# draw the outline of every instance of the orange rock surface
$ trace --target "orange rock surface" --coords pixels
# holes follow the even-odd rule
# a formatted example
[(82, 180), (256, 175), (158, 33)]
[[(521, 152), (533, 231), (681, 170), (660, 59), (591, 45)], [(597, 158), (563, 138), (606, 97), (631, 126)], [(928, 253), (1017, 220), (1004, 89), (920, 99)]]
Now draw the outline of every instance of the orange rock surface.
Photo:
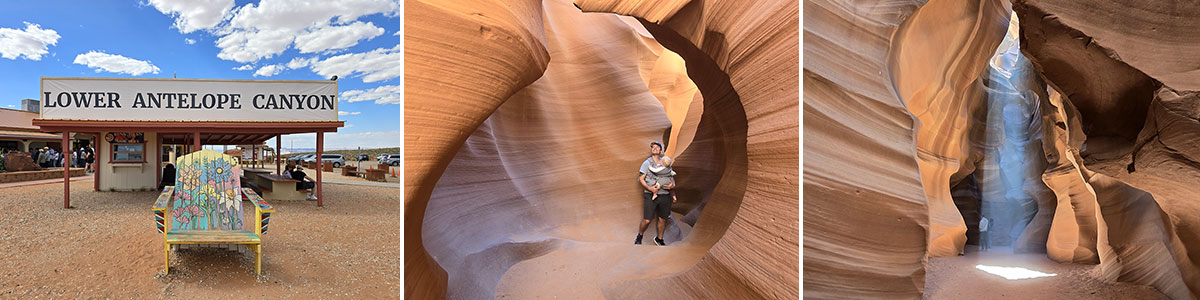
[(1200, 208), (1194, 187), (1200, 183), (1200, 102), (1193, 67), (1194, 32), (1196, 7), (1175, 3), (1104, 1), (1023, 0), (1013, 1), (952, 1), (861, 3), (831, 0), (805, 1), (805, 195), (805, 295), (814, 297), (909, 298), (923, 296), (926, 258), (962, 252), (966, 229), (978, 222), (966, 222), (953, 204), (969, 207), (991, 183), (985, 181), (998, 169), (975, 152), (1001, 142), (975, 134), (978, 129), (998, 126), (978, 109), (989, 100), (978, 88), (981, 70), (1004, 33), (1011, 11), (1019, 18), (1020, 50), (1048, 87), (1035, 80), (1019, 91), (1037, 110), (1011, 109), (1013, 114), (1039, 121), (1040, 147), (1019, 147), (1040, 171), (1018, 179), (1033, 188), (1013, 190), (1013, 197), (1036, 209), (1027, 228), (1012, 232), (1018, 251), (1040, 252), (1043, 240), (1047, 257), (1061, 263), (1095, 264), (1089, 276), (1107, 282), (1119, 281), (1151, 286), (1171, 299), (1193, 299), (1200, 295), (1200, 229)]
[[(406, 7), (405, 184), (406, 296), (417, 298), (471, 298), (567, 295), (616, 298), (675, 295), (705, 298), (796, 298), (798, 289), (798, 57), (798, 1), (776, 1), (751, 5), (738, 1), (576, 1), (524, 1), (501, 6), (500, 1), (411, 1)], [(631, 245), (642, 210), (635, 170), (645, 157), (649, 141), (667, 139), (677, 161), (679, 199), (666, 247)], [(610, 12), (641, 18), (635, 22)]]

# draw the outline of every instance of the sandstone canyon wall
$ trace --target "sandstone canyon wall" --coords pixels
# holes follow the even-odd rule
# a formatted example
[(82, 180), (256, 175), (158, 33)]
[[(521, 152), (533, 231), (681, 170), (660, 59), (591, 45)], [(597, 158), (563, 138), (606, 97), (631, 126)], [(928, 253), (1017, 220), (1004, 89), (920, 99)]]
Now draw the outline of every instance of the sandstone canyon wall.
[(1187, 52), (1200, 46), (1194, 32), (1197, 23), (1183, 20), (1194, 18), (1200, 11), (1195, 5), (1180, 2), (1130, 3), (1115, 1), (1088, 2), (1030, 0), (1015, 2), (1014, 9), (1022, 19), (1023, 52), (1032, 59), (1049, 84), (1062, 92), (1061, 99), (1078, 108), (1078, 113), (1064, 115), (1069, 131), (1059, 126), (1055, 141), (1047, 152), (1068, 156), (1047, 156), (1050, 161), (1067, 159), (1073, 162), (1059, 165), (1054, 176), (1046, 176), (1046, 183), (1059, 194), (1060, 210), (1074, 210), (1075, 220), (1057, 219), (1050, 236), (1053, 241), (1068, 241), (1062, 251), (1049, 254), (1055, 260), (1099, 262), (1098, 278), (1150, 285), (1174, 299), (1200, 298), (1200, 266), (1195, 257), (1200, 254), (1196, 228), (1200, 223), (1199, 205), (1200, 193), (1193, 190), (1200, 173), (1195, 154), (1200, 150), (1193, 138), (1200, 133), (1195, 121), (1200, 100), (1191, 95), (1197, 87), (1195, 73), (1183, 66), (1196, 60)]
[(919, 297), (923, 291), (925, 257), (951, 255), (962, 250), (969, 226), (976, 226), (981, 213), (1001, 223), (1002, 244), (1013, 244), (1015, 252), (1041, 252), (1058, 262), (1097, 264), (1093, 277), (1150, 285), (1174, 299), (1193, 299), (1200, 295), (1199, 251), (1200, 195), (1193, 190), (1200, 177), (1199, 111), (1191, 52), (1196, 47), (1193, 17), (1200, 13), (1195, 6), (1179, 2), (1149, 3), (1019, 0), (1012, 4), (1021, 40), (1000, 46), (1000, 57), (1010, 56), (1006, 64), (981, 69), (1001, 41), (1010, 11), (1008, 2), (855, 2), (814, 0), (805, 2), (805, 116), (804, 293), (815, 298), (846, 297), (880, 298)]
[(975, 118), (985, 102), (985, 92), (977, 80), (1009, 27), (1005, 1), (931, 1), (925, 4), (903, 1), (868, 4), (837, 1), (805, 1), (805, 126), (804, 201), (805, 297), (918, 298), (924, 287), (924, 263), (926, 255), (953, 255), (961, 252), (966, 241), (966, 226), (951, 197), (951, 185), (973, 173), (972, 146), (966, 137), (978, 129)]
[[(668, 294), (707, 298), (797, 298), (798, 174), (798, 2), (772, 1), (751, 5), (738, 1), (576, 1), (536, 1), (410, 1), (406, 7), (405, 183), (406, 297), (466, 299), (522, 295), (531, 291), (586, 297), (629, 298)], [(657, 248), (630, 245), (641, 211), (635, 172), (652, 140), (666, 140), (677, 159), (680, 202), (675, 206), (676, 220), (666, 235), (672, 246)], [(635, 24), (612, 13), (584, 13), (579, 11), (624, 13), (638, 18)], [(596, 273), (595, 277), (573, 277), (566, 273)], [(566, 268), (565, 276), (544, 277)], [(546, 282), (570, 283), (569, 288)]]

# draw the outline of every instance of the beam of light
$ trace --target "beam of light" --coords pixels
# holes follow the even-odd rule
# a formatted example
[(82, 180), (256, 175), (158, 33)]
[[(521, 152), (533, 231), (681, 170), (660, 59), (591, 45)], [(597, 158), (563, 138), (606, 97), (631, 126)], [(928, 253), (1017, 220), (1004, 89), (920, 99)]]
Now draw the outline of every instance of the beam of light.
[(976, 265), (976, 268), (985, 272), (995, 275), (1003, 277), (1009, 280), (1015, 280), (1055, 276), (1058, 274), (1050, 274), (1019, 267), (1005, 267), (981, 265)]

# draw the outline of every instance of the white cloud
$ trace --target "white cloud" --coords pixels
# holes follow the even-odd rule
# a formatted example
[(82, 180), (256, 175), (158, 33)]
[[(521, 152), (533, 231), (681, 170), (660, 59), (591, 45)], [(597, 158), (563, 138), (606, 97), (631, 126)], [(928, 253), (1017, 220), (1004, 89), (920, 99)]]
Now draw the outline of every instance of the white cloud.
[(284, 29), (298, 31), (311, 27), (319, 27), (330, 24), (331, 18), (337, 24), (346, 24), (352, 22), (362, 16), (379, 13), (383, 13), (389, 17), (398, 15), (400, 6), (399, 1), (393, 0), (354, 0), (332, 1), (278, 0), (263, 0), (258, 5), (250, 4), (240, 7), (230, 21), (232, 27), (240, 29)]
[(283, 65), (276, 64), (274, 65), (270, 65), (264, 66), (255, 72), (253, 75), (257, 77), (258, 76), (270, 77), (278, 74), (284, 69)]
[(339, 116), (354, 115), (358, 115), (361, 113), (359, 112), (351, 112), (339, 111), (338, 114)]
[(174, 26), (182, 33), (189, 33), (198, 30), (209, 29), (213, 28), (222, 22), (231, 11), (234, 5), (234, 0), (148, 0), (148, 4), (154, 7), (160, 12), (175, 18)]
[(195, 40), (188, 38), (185, 38), (184, 40), (186, 44), (193, 45), (197, 42)]
[(251, 70), (254, 69), (254, 66), (250, 64), (249, 64), (238, 67), (232, 69), (234, 70), (243, 71)]
[(55, 45), (61, 36), (54, 30), (50, 29), (43, 29), (37, 24), (32, 24), (25, 21), (26, 26), (24, 30), (9, 28), (0, 28), (0, 57), (14, 60), (19, 57), (37, 61), (41, 59), (42, 55), (48, 53), (47, 49), (49, 45)]
[(402, 32), (402, 30), (399, 30), (392, 35), (396, 36), (400, 36)]
[(297, 69), (301, 68), (306, 67), (319, 60), (317, 57), (304, 58), (296, 57), (286, 64), (289, 69)]
[(7, 105), (8, 108), (15, 108), (15, 105)]
[(120, 55), (109, 54), (95, 51), (89, 51), (88, 53), (79, 55), (75, 58), (74, 63), (87, 66), (96, 70), (96, 72), (105, 71), (115, 73), (124, 73), (136, 76), (147, 73), (156, 74), (161, 70), (148, 61), (143, 61), (125, 57)]
[(224, 36), (217, 40), (217, 46), (222, 49), (218, 54), (219, 58), (243, 63), (248, 62), (254, 62), (264, 58), (270, 58), (281, 53), (291, 45), (295, 38), (295, 33), (285, 30), (256, 30), (252, 31), (237, 31)]
[(350, 123), (345, 123), (345, 126), (342, 128), (349, 128), (354, 127), (354, 125)]
[(372, 23), (355, 22), (348, 25), (342, 26), (330, 26), (318, 28), (298, 35), (295, 40), (295, 47), (302, 53), (311, 53), (329, 50), (335, 50), (344, 49), (356, 45), (361, 40), (369, 40), (381, 35), (386, 31), (383, 28), (377, 27)]
[(377, 104), (401, 104), (401, 95), (402, 89), (400, 85), (390, 85), (388, 86), (380, 86), (374, 89), (358, 90), (352, 90), (343, 92), (340, 99), (348, 102), (373, 101)]
[(361, 76), (363, 82), (367, 83), (392, 79), (402, 76), (401, 70), (402, 66), (401, 62), (402, 52), (395, 48), (389, 49), (380, 48), (369, 52), (338, 55), (327, 59), (312, 63), (311, 70), (324, 77), (335, 75), (346, 77), (353, 75)]
[(303, 53), (311, 53), (349, 48), (364, 39), (369, 39), (382, 34), (384, 30), (371, 23), (355, 22), (359, 17), (381, 13), (389, 17), (399, 16), (399, 0), (354, 0), (332, 1), (278, 0), (264, 0), (257, 4), (248, 4), (232, 10), (229, 22), (213, 31), (220, 36), (216, 45), (221, 49), (218, 58), (246, 63), (274, 57), (293, 45)]

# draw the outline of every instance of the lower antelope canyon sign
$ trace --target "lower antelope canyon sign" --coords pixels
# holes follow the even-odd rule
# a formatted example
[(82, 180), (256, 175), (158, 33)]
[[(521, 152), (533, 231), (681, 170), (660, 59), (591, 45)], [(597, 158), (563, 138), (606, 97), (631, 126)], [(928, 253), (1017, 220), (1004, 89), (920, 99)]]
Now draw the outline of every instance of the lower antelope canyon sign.
[(88, 78), (42, 78), (41, 93), (41, 119), (54, 120), (182, 121), (337, 121), (337, 83), (333, 81), (208, 80), (186, 79), (120, 79)]

